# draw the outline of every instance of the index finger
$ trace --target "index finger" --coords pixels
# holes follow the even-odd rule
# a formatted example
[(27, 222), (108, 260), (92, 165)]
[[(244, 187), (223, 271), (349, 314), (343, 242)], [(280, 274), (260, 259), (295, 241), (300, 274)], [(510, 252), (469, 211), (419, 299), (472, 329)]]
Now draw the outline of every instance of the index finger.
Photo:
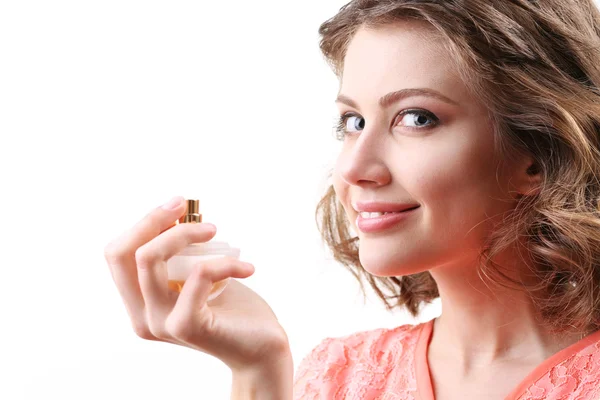
[(145, 304), (139, 284), (135, 255), (136, 250), (176, 224), (175, 222), (184, 212), (184, 200), (182, 196), (177, 196), (163, 206), (153, 210), (145, 217), (107, 246), (105, 250), (105, 257), (109, 265), (113, 279), (131, 317), (138, 318), (143, 312)]
[(184, 198), (181, 196), (176, 196), (164, 205), (156, 208), (146, 215), (143, 219), (138, 222), (122, 236), (122, 243), (123, 247), (134, 251), (162, 233), (176, 225), (176, 221), (183, 213)]

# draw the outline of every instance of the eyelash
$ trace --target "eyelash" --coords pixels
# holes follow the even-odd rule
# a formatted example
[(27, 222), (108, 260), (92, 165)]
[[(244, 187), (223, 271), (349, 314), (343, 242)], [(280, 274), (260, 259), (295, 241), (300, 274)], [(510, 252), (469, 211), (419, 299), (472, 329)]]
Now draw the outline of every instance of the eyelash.
[[(401, 111), (397, 116), (396, 119), (401, 116), (408, 114), (412, 114), (423, 115), (434, 122), (421, 128), (410, 127), (406, 127), (407, 129), (418, 130), (429, 129), (438, 125), (439, 123), (439, 118), (432, 113), (426, 110), (420, 109), (409, 109)], [(351, 134), (346, 131), (346, 127), (347, 119), (351, 117), (362, 117), (357, 114), (352, 112), (348, 112), (340, 116), (336, 121), (334, 128), (335, 128), (336, 138), (339, 140), (343, 140), (346, 136)]]

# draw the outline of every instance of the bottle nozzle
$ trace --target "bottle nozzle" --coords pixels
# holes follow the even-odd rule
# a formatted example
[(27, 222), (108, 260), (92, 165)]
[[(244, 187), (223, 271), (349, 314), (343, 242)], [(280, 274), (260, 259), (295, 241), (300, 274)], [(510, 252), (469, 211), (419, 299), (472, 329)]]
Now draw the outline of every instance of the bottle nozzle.
[(186, 212), (183, 216), (178, 219), (179, 223), (191, 223), (193, 222), (198, 223), (202, 223), (202, 214), (199, 213), (199, 200), (195, 200), (191, 199), (192, 200), (186, 200)]

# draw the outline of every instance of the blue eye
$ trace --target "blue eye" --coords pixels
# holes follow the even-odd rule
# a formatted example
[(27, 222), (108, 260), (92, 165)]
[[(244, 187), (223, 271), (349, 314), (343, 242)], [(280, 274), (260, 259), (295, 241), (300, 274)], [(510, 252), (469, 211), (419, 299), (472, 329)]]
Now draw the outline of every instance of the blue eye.
[(343, 140), (346, 135), (352, 132), (352, 129), (362, 130), (365, 126), (365, 120), (361, 117), (353, 113), (347, 113), (340, 116), (336, 122), (334, 127), (336, 134), (336, 138), (339, 140)]
[[(365, 120), (357, 115), (354, 115), (351, 114), (344, 116), (341, 121), (342, 122), (344, 126), (344, 132), (349, 133), (353, 132), (352, 128), (353, 129), (360, 130), (364, 129), (365, 125)], [(355, 118), (357, 119), (352, 119)]]
[[(423, 113), (409, 112), (404, 114), (401, 120), (405, 125), (403, 126), (412, 127), (417, 127), (428, 126), (427, 121), (427, 120), (432, 119)], [(409, 124), (411, 123), (415, 125), (406, 125), (407, 122)]]
[[(423, 129), (430, 128), (439, 124), (439, 118), (432, 113), (426, 110), (413, 109), (411, 110), (405, 110), (399, 113), (398, 116), (402, 116), (400, 125), (409, 129)], [(342, 115), (341, 115), (335, 126), (336, 134), (336, 138), (340, 140), (344, 139), (346, 135), (365, 129), (366, 122), (364, 118), (354, 113), (347, 113)]]

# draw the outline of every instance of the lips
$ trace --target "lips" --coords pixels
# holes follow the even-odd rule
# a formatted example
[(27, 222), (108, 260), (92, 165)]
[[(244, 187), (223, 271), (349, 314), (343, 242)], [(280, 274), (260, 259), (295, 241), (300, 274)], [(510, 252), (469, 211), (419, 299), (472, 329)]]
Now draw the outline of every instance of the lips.
[(356, 220), (357, 227), (364, 233), (375, 233), (385, 231), (396, 226), (410, 217), (417, 212), (416, 210), (420, 208), (418, 205), (417, 207), (413, 207), (400, 212), (393, 212), (376, 217), (370, 218), (364, 218), (359, 214)]
[(357, 202), (353, 204), (353, 208), (360, 213), (361, 212), (401, 212), (417, 208), (419, 207), (419, 204), (409, 203), (400, 203), (378, 202)]
[(376, 213), (383, 214), (381, 215), (393, 214), (410, 211), (415, 209), (418, 208), (419, 208), (419, 206), (415, 206), (415, 207), (410, 208), (399, 211), (377, 211), (369, 212), (367, 211), (359, 212), (359, 214), (368, 213), (366, 214)]

